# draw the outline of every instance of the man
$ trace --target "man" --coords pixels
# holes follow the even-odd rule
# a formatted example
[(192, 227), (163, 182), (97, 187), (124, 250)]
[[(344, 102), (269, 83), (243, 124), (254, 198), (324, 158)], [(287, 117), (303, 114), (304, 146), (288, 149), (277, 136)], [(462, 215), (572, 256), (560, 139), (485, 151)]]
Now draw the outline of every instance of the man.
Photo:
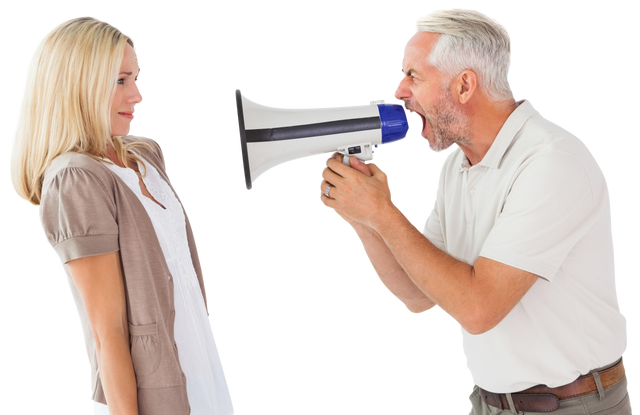
[(611, 414), (631, 414), (621, 357), (626, 345), (625, 319), (619, 312), (615, 290), (613, 255), (608, 194), (603, 174), (584, 145), (571, 134), (542, 118), (528, 101), (515, 102), (507, 80), (510, 50), (508, 34), (498, 23), (475, 11), (452, 10), (434, 13), (418, 21), (418, 32), (407, 43), (403, 63), (403, 77), (395, 96), (423, 119), (422, 135), (437, 152), (457, 143), (459, 148), (447, 159), (442, 170), (436, 204), (421, 234), (391, 202), (385, 174), (374, 164), (366, 165), (352, 158), (352, 168), (342, 164), (338, 155), (328, 160), (321, 186), (325, 205), (334, 209), (356, 230), (374, 267), (384, 284), (413, 312), (421, 312), (438, 305), (461, 324), (467, 362), (477, 386), (472, 395), (473, 414), (548, 412), (556, 414), (583, 414), (609, 410)]

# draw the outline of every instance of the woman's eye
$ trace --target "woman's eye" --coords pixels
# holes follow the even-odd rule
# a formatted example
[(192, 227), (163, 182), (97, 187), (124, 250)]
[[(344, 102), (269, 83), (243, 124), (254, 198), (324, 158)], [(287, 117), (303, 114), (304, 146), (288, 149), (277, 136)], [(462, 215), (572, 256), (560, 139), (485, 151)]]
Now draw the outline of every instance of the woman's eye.
[[(117, 84), (120, 85), (124, 85), (126, 80), (124, 79), (126, 78), (121, 78), (117, 80)], [(134, 82), (137, 82), (138, 80), (137, 76), (134, 80)]]

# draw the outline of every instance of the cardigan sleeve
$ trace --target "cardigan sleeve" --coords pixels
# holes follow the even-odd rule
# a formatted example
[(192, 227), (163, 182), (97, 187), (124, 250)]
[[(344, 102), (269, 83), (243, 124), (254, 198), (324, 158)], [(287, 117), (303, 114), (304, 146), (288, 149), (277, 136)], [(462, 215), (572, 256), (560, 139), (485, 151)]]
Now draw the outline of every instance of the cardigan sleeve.
[(89, 170), (77, 167), (67, 167), (57, 172), (55, 176), (49, 180), (45, 181), (40, 209), (41, 220), (46, 236), (63, 263), (84, 257), (104, 254), (119, 251), (117, 213), (116, 205), (113, 194), (109, 192), (103, 183)]

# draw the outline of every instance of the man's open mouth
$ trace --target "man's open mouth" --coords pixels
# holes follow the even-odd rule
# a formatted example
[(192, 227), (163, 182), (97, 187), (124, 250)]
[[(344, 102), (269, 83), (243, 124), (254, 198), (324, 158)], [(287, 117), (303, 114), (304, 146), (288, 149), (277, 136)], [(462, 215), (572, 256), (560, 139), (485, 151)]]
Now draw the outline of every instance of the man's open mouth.
[(420, 122), (420, 127), (419, 131), (421, 134), (424, 130), (425, 124), (426, 126), (427, 119), (424, 115), (420, 114), (420, 113), (408, 108), (406, 108), (406, 109), (410, 116), (415, 116)]
[(413, 112), (415, 116), (420, 122), (420, 132), (424, 131), (424, 127), (426, 122), (426, 117), (418, 112), (413, 111)]

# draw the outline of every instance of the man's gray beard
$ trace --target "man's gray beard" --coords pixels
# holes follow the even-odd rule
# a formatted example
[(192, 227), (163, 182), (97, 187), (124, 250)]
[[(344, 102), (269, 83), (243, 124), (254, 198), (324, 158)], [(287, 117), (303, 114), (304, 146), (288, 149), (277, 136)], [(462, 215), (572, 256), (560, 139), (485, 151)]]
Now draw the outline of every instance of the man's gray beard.
[(469, 145), (470, 128), (468, 118), (461, 109), (453, 104), (451, 94), (447, 87), (443, 87), (438, 101), (429, 114), (425, 114), (426, 121), (430, 124), (434, 136), (430, 146), (434, 151), (441, 151), (449, 148), (452, 144), (465, 145)]

